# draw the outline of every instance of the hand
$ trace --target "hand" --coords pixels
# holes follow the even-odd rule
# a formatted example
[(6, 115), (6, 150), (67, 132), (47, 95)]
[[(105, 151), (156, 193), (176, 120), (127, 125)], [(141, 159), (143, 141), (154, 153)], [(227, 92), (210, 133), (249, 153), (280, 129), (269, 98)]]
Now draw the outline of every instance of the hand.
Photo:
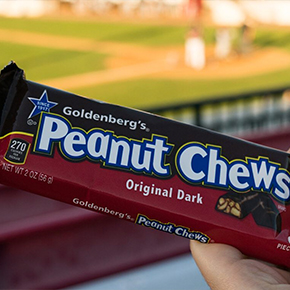
[(269, 289), (290, 290), (290, 272), (256, 260), (245, 257), (240, 251), (233, 247), (222, 244), (205, 244), (195, 241), (190, 241), (190, 246), (193, 258), (195, 259), (196, 263), (209, 286), (214, 290), (271, 290)]

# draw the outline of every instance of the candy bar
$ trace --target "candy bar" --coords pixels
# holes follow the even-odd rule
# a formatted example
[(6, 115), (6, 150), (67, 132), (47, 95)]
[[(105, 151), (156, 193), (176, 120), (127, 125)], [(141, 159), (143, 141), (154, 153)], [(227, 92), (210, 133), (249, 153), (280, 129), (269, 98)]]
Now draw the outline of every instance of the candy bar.
[[(289, 157), (288, 153), (262, 146), (215, 132), (168, 119), (141, 111), (89, 99), (27, 80), (24, 76), (24, 72), (13, 61), (0, 72), (0, 183), (96, 212), (108, 215), (143, 226), (183, 238), (191, 239), (206, 243), (216, 242), (229, 244), (241, 250), (244, 254), (284, 266), (290, 267), (290, 251), (284, 249), (289, 249), (290, 209), (290, 190)], [(100, 233), (91, 239), (99, 238)]]
[(226, 194), (221, 196), (218, 200), (217, 204), (216, 205), (216, 210), (217, 210), (235, 217), (242, 219), (248, 215), (250, 213), (257, 207), (259, 200), (259, 193), (255, 192), (239, 193), (233, 192), (235, 191), (231, 191)]

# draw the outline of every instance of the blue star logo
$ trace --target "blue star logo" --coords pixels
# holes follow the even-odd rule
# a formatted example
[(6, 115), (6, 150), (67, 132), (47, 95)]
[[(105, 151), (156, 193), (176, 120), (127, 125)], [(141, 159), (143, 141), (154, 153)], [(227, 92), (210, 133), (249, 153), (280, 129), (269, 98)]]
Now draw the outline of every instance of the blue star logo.
[(28, 98), (34, 105), (34, 107), (28, 119), (33, 117), (39, 114), (43, 111), (45, 112), (49, 112), (51, 108), (52, 108), (58, 104), (59, 103), (51, 102), (48, 99), (48, 95), (46, 90), (45, 89), (40, 98), (41, 99), (31, 98), (33, 97)]

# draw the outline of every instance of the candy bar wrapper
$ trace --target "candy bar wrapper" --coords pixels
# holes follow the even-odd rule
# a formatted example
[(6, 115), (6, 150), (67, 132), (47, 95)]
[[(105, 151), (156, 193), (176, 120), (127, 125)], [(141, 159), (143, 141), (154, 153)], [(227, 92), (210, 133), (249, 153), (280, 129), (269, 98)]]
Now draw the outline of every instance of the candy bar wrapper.
[(0, 111), (1, 115), (0, 132), (0, 183), (21, 189), (99, 213), (103, 213), (147, 227), (181, 237), (208, 243), (216, 242), (229, 244), (241, 250), (244, 254), (290, 268), (290, 217), (289, 208), (290, 194), (289, 155), (284, 152), (261, 146), (235, 138), (140, 111), (92, 100), (26, 80), (23, 71), (12, 62), (2, 70), (0, 78)]

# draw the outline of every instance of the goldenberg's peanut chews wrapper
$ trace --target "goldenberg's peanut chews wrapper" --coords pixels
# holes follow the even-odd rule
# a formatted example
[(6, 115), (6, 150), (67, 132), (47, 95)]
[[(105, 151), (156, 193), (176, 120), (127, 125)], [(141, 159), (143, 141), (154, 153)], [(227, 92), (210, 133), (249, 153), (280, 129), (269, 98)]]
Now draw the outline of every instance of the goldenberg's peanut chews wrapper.
[(261, 146), (231, 137), (136, 110), (92, 100), (26, 80), (23, 71), (17, 67), (15, 63), (11, 63), (2, 70), (0, 77), (0, 183), (18, 188), (93, 211), (106, 214), (147, 227), (204, 243), (220, 242), (229, 244), (241, 250), (244, 254), (284, 266), (290, 267), (290, 217), (289, 208), (290, 194), (289, 155), (284, 152)]

